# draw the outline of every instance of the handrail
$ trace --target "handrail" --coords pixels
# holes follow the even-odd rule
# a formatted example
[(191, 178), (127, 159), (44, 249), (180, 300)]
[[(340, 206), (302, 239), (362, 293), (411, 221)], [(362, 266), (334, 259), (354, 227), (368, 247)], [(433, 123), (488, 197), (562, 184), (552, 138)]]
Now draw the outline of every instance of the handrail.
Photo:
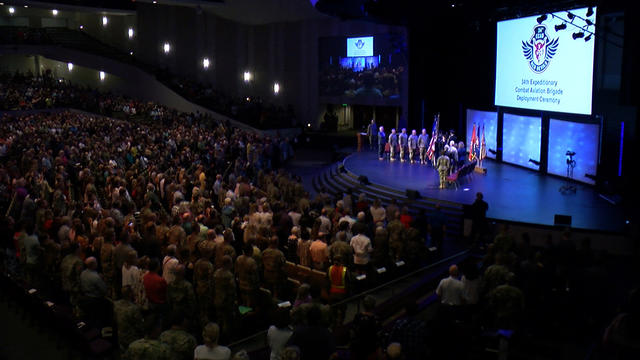
[[(376, 291), (404, 280), (421, 272), (423, 272), (443, 264), (453, 259), (467, 254), (470, 250), (468, 249), (452, 255), (418, 269), (380, 285), (374, 288), (364, 291), (334, 304), (331, 304), (332, 307), (343, 305), (359, 299)], [(243, 343), (248, 342), (265, 334), (266, 334), (267, 330), (263, 330), (229, 344), (228, 347), (233, 348), (238, 346)]]

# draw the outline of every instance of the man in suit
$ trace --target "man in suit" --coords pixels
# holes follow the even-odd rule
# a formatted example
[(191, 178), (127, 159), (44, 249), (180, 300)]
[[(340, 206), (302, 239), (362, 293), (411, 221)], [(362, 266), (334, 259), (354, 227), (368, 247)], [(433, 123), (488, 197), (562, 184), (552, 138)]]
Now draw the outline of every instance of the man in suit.
[(383, 160), (384, 158), (384, 153), (386, 142), (386, 135), (384, 131), (384, 127), (380, 125), (378, 135), (378, 152), (379, 160)]
[(376, 136), (377, 126), (374, 119), (372, 119), (370, 124), (368, 125), (367, 130), (367, 135), (369, 139), (370, 150), (373, 150), (373, 146), (374, 140)]

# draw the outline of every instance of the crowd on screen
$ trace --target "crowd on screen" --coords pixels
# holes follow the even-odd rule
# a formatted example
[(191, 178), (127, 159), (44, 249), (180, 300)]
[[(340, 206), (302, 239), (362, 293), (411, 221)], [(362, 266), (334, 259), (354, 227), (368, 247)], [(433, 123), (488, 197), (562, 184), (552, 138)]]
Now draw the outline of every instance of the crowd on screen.
[[(601, 284), (605, 254), (591, 250), (587, 241), (576, 251), (568, 233), (558, 243), (535, 249), (526, 236), (515, 240), (506, 226), (492, 239), (484, 223), (487, 205), (480, 199), (474, 203), (476, 226), (473, 237), (490, 242), (484, 259), (450, 268), (450, 276), (435, 289), (442, 304), (435, 324), (423, 321), (413, 300), (406, 310), (407, 315), (384, 327), (375, 313), (376, 300), (367, 296), (349, 331), (344, 329), (341, 301), (356, 293), (358, 276), (375, 277), (376, 269), (402, 262), (414, 267), (424, 264), (427, 236), (441, 252), (448, 219), (438, 206), (434, 212), (413, 214), (395, 201), (386, 204), (350, 193), (330, 194), (324, 189), (311, 199), (299, 178), (279, 168), (291, 153), (286, 139), (269, 139), (191, 114), (184, 114), (156, 105), (63, 85), (52, 78), (2, 77), (0, 108), (31, 109), (64, 106), (107, 112), (134, 108), (157, 121), (142, 123), (71, 111), (3, 115), (0, 121), (0, 227), (3, 271), (69, 305), (77, 316), (98, 327), (113, 327), (124, 359), (230, 359), (232, 350), (222, 345), (248, 333), (266, 328), (272, 359), (385, 358), (419, 359), (427, 352), (456, 351), (457, 330), (465, 330), (463, 338), (472, 342), (478, 328), (521, 330), (524, 322), (541, 327), (568, 309), (558, 306), (558, 291), (570, 287), (583, 296)], [(636, 315), (632, 309), (627, 318), (611, 325), (607, 342), (612, 346), (623, 344)], [(307, 270), (311, 277), (297, 279), (287, 270), (293, 264)], [(593, 295), (578, 309), (589, 315), (589, 306), (598, 306), (603, 298)], [(314, 274), (321, 274), (322, 282), (311, 281)], [(248, 358), (241, 350), (233, 358)], [(288, 299), (290, 306), (278, 306)]]
[(357, 71), (337, 65), (333, 65), (320, 70), (319, 87), (321, 96), (344, 96), (348, 98), (363, 99), (390, 99), (399, 98), (404, 69), (404, 66), (391, 66), (381, 65), (372, 69), (366, 69), (362, 71)]

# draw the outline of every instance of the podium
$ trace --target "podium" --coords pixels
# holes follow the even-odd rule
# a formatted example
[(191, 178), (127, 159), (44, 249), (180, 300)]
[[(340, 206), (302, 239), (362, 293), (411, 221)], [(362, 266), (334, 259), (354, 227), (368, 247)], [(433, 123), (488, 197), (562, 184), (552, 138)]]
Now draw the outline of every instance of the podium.
[(367, 134), (366, 133), (358, 132), (357, 135), (357, 151), (360, 152), (362, 151), (362, 148), (364, 140), (367, 136)]

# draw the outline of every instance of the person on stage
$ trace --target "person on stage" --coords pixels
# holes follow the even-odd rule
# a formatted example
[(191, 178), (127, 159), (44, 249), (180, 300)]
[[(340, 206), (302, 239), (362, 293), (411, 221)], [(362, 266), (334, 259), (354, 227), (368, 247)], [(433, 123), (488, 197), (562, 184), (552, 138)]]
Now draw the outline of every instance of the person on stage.
[(415, 159), (415, 155), (418, 145), (418, 137), (416, 134), (416, 130), (412, 130), (412, 132), (408, 139), (409, 159), (412, 164), (413, 164)]
[(398, 136), (395, 129), (392, 129), (388, 140), (390, 147), (390, 161), (395, 161), (395, 155), (397, 150), (398, 144)]
[(454, 172), (457, 167), (459, 155), (458, 156), (457, 148), (455, 144), (455, 141), (452, 140), (449, 145), (449, 150), (447, 154), (451, 161), (450, 172)]
[(378, 135), (378, 150), (379, 160), (384, 160), (384, 153), (386, 142), (386, 135), (384, 131), (384, 127), (380, 125)]
[(448, 156), (444, 154), (444, 150), (440, 150), (440, 155), (437, 160), (436, 164), (439, 175), (440, 185), (440, 189), (444, 189), (446, 186), (446, 178), (449, 173), (451, 162)]
[(403, 162), (405, 161), (405, 153), (408, 146), (408, 136), (406, 130), (406, 128), (403, 128), (400, 133), (398, 139), (399, 137), (400, 155), (400, 161)]
[(372, 119), (370, 124), (368, 125), (367, 130), (367, 135), (369, 139), (370, 150), (373, 150), (373, 145), (375, 138), (377, 135), (377, 126), (374, 119)]
[(422, 164), (426, 164), (426, 160), (427, 160), (426, 154), (429, 143), (429, 138), (427, 134), (426, 129), (422, 129), (421, 135), (418, 138), (418, 147), (420, 155), (420, 163)]
[[(434, 154), (441, 154), (444, 150), (445, 145), (446, 137), (443, 133), (440, 133), (437, 138), (436, 141), (435, 146), (435, 150)], [(434, 168), (437, 168), (437, 160), (436, 156), (433, 156), (433, 164)]]

